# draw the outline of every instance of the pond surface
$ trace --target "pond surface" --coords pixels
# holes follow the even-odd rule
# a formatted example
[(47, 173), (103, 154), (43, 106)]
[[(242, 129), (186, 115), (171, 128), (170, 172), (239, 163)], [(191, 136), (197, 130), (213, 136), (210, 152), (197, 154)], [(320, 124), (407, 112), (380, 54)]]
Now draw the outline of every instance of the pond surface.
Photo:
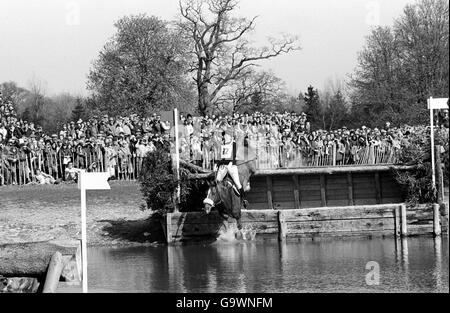
[[(385, 239), (346, 239), (279, 243), (275, 241), (264, 241), (203, 244), (199, 245), (120, 248), (89, 248), (89, 289), (93, 292), (207, 292), (215, 293), (238, 292), (443, 292), (449, 292), (449, 273), (448, 236), (437, 239), (418, 237), (400, 241), (393, 238)], [(368, 272), (376, 271), (371, 262), (366, 270), (366, 264), (371, 261), (376, 261), (379, 267), (379, 284), (376, 286), (376, 278)]]

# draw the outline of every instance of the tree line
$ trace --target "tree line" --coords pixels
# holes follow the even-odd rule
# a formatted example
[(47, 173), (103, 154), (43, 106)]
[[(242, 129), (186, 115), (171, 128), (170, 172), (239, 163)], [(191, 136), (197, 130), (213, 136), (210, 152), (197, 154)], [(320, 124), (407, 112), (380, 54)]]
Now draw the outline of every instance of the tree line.
[(231, 114), (235, 112), (274, 111), (305, 111), (313, 128), (328, 129), (366, 125), (372, 128), (387, 121), (395, 125), (407, 124), (414, 125), (427, 123), (426, 98), (431, 97), (448, 97), (449, 81), (449, 33), (448, 0), (420, 0), (413, 4), (407, 5), (391, 27), (377, 27), (372, 29), (358, 55), (357, 66), (346, 78), (330, 79), (322, 90), (309, 86), (297, 96), (290, 95), (283, 81), (272, 72), (259, 69), (260, 61), (301, 50), (297, 36), (284, 34), (278, 38), (268, 38), (266, 46), (256, 47), (251, 40), (258, 18), (238, 17), (238, 0), (180, 0), (178, 14), (171, 22), (143, 14), (126, 16), (115, 22), (116, 32), (104, 46), (95, 60), (88, 75), (87, 84), (90, 95), (84, 99), (66, 94), (51, 98), (45, 96), (39, 88), (22, 89), (13, 83), (4, 83), (1, 88), (9, 91), (23, 118), (40, 123), (45, 128), (55, 127), (52, 117), (60, 123), (72, 119), (106, 113), (114, 116), (133, 113), (145, 114), (177, 107), (183, 112), (202, 115), (211, 114)]
[(88, 100), (84, 97), (75, 95), (65, 92), (50, 96), (46, 92), (43, 82), (35, 77), (29, 82), (29, 86), (26, 88), (18, 86), (17, 83), (11, 81), (0, 84), (0, 91), (4, 100), (5, 101), (12, 104), (15, 108), (19, 118), (35, 124), (42, 127), (45, 132), (50, 133), (59, 131), (65, 123), (89, 117), (89, 111), (86, 104)]

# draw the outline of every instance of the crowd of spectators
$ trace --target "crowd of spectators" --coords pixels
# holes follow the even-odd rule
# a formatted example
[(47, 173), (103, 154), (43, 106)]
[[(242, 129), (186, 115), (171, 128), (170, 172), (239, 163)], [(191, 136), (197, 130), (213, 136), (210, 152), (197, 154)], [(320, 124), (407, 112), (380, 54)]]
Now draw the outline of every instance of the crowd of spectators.
[[(344, 127), (332, 131), (312, 130), (305, 114), (272, 112), (267, 114), (256, 112), (249, 114), (236, 113), (229, 116), (218, 116), (194, 117), (189, 114), (180, 116), (179, 129), (179, 145), (180, 157), (206, 169), (212, 169), (216, 160), (225, 158), (223, 147), (230, 142), (234, 143), (236, 159), (246, 161), (257, 157), (257, 168), (289, 168), (311, 166), (325, 166), (359, 164), (390, 164), (398, 162), (398, 153), (402, 143), (415, 128), (409, 127), (393, 128), (388, 121), (383, 128), (370, 128), (363, 126), (357, 129), (348, 129)], [(52, 184), (64, 181), (76, 181), (78, 170), (83, 169), (90, 171), (107, 171), (113, 179), (136, 179), (140, 171), (143, 157), (149, 152), (159, 149), (174, 149), (173, 138), (173, 123), (166, 115), (154, 114), (144, 117), (136, 115), (111, 117), (107, 115), (95, 116), (85, 121), (79, 120), (64, 124), (58, 133), (47, 134), (38, 126), (18, 118), (12, 102), (4, 100), (0, 92), (0, 185), (37, 183), (42, 184)]]
[(86, 121), (81, 120), (64, 124), (58, 133), (47, 134), (38, 126), (18, 118), (12, 103), (3, 99), (0, 93), (0, 185), (36, 183), (51, 184), (63, 181), (71, 181), (76, 180), (78, 170), (83, 169), (90, 171), (108, 171), (111, 177), (119, 179), (135, 179), (139, 169), (141, 159), (150, 151), (157, 148), (169, 144), (169, 128), (162, 122), (157, 114), (142, 119), (134, 115), (126, 117), (110, 117), (106, 115), (99, 117), (94, 117)]
[(395, 163), (403, 134), (401, 129), (392, 128), (389, 122), (381, 129), (377, 128), (371, 129), (364, 126), (357, 129), (348, 129), (344, 127), (332, 131), (318, 130), (311, 129), (305, 113), (279, 113), (275, 112), (266, 114), (256, 112), (252, 114), (241, 114), (237, 113), (232, 116), (220, 117), (215, 116), (195, 118), (189, 116), (184, 122), (183, 134), (181, 141), (182, 159), (196, 160), (203, 168), (211, 168), (215, 160), (221, 158), (221, 147), (227, 134), (236, 144), (236, 158), (245, 161), (257, 157), (258, 168), (288, 168), (310, 166), (324, 166), (358, 164), (374, 164)]

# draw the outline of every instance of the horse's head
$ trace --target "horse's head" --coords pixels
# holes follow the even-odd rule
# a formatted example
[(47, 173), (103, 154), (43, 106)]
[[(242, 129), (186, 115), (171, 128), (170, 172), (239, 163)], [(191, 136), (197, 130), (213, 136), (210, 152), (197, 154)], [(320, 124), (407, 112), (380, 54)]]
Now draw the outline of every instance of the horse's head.
[(209, 188), (208, 187), (208, 192), (206, 197), (203, 201), (204, 206), (203, 207), (203, 211), (207, 214), (209, 214), (212, 208), (219, 204), (221, 201), (219, 193), (218, 188), (217, 182), (213, 179), (212, 179), (207, 180), (207, 181)]
[(229, 217), (235, 218), (238, 224), (238, 228), (241, 229), (242, 227), (240, 219), (241, 217), (241, 211), (244, 205), (244, 202), (242, 197), (238, 192), (236, 188), (233, 184), (232, 179), (228, 177), (225, 177), (224, 181), (218, 182), (214, 179), (207, 181), (209, 186), (208, 192), (206, 197), (203, 202), (204, 205), (203, 210), (208, 215), (213, 207), (218, 207), (218, 211), (219, 215), (226, 219)]
[(250, 189), (250, 178), (256, 173), (257, 159), (258, 158), (253, 159), (245, 162), (238, 165), (238, 171), (241, 182), (245, 192), (248, 192)]

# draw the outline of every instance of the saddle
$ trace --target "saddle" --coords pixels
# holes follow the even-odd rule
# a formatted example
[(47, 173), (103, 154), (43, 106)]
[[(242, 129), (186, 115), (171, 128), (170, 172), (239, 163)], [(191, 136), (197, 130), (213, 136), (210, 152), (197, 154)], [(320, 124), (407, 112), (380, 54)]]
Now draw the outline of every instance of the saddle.
[(245, 199), (245, 195), (243, 191), (239, 190), (229, 174), (227, 174), (222, 182), (228, 184), (229, 187), (231, 187), (235, 195), (242, 199), (244, 208), (247, 209), (248, 205), (248, 200)]
[(238, 196), (241, 197), (241, 193), (238, 189), (236, 185), (233, 181), (231, 177), (227, 174), (225, 179), (223, 181), (229, 185), (231, 188), (232, 186), (233, 191), (237, 197)]

